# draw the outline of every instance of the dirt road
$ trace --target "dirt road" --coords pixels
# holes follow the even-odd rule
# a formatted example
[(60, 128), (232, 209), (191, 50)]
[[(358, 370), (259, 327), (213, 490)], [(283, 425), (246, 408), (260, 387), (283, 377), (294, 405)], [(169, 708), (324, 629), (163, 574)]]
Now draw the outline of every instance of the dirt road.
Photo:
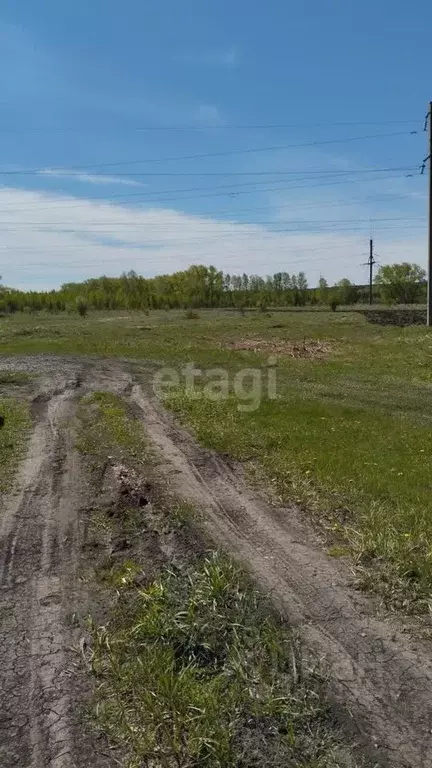
[[(73, 649), (78, 647), (82, 635), (74, 616), (85, 616), (84, 595), (78, 584), (78, 569), (81, 545), (80, 518), (89, 501), (88, 489), (84, 485), (78, 454), (74, 451), (71, 424), (78, 396), (82, 391), (83, 367), (66, 363), (53, 367), (40, 360), (16, 362), (18, 370), (39, 370), (42, 374), (39, 390), (33, 401), (35, 424), (26, 459), (20, 469), (16, 494), (2, 501), (0, 513), (0, 691), (0, 765), (4, 768), (29, 768), (109, 765), (91, 744), (86, 744), (76, 712), (81, 706), (80, 683), (76, 675), (77, 656)], [(99, 382), (96, 374), (93, 378), (96, 386), (104, 385), (103, 374)]]
[(84, 486), (78, 453), (74, 452), (73, 418), (78, 400), (85, 392), (101, 390), (123, 393), (162, 456), (167, 481), (179, 495), (197, 505), (202, 512), (202, 523), (214, 541), (242, 561), (260, 585), (292, 623), (296, 625), (308, 649), (329, 668), (329, 694), (336, 716), (360, 741), (376, 764), (409, 768), (427, 768), (432, 765), (432, 664), (428, 649), (421, 648), (406, 635), (373, 617), (366, 600), (350, 588), (347, 576), (323, 552), (316, 535), (295, 508), (275, 509), (246, 487), (240, 472), (212, 453), (201, 448), (160, 409), (144, 383), (124, 363), (35, 358), (2, 361), (1, 368), (39, 371), (39, 394), (34, 403), (35, 425), (26, 459), (19, 472), (18, 492), (2, 501), (0, 511), (0, 685), (0, 765), (4, 768), (41, 768), (48, 765), (63, 768), (113, 765), (103, 748), (78, 729), (81, 684), (72, 647), (79, 644), (80, 633), (73, 616), (86, 614), (85, 596), (77, 576), (83, 542), (82, 521), (91, 499), (91, 489)]

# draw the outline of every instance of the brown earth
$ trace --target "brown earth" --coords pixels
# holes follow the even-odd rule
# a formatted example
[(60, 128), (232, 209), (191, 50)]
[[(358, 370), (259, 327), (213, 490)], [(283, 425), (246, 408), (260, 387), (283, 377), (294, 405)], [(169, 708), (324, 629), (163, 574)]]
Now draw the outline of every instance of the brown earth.
[[(429, 768), (432, 764), (432, 665), (430, 651), (391, 624), (376, 618), (367, 600), (350, 586), (351, 574), (323, 552), (320, 539), (295, 507), (276, 508), (246, 486), (240, 468), (229, 466), (219, 456), (198, 446), (158, 405), (136, 371), (124, 362), (35, 357), (1, 361), (1, 369), (38, 372), (37, 392), (33, 396), (35, 422), (26, 459), (21, 465), (16, 492), (0, 502), (0, 670), (1, 686), (0, 715), (0, 765), (4, 768), (105, 768), (118, 764), (103, 742), (82, 725), (80, 711), (88, 685), (78, 663), (76, 650), (82, 642), (81, 620), (91, 609), (91, 596), (79, 577), (79, 567), (88, 555), (87, 522), (95, 491), (87, 485), (74, 444), (74, 416), (79, 398), (91, 391), (109, 391), (122, 394), (128, 401), (163, 460), (160, 465), (171, 490), (201, 510), (201, 524), (207, 536), (246, 565), (256, 582), (299, 632), (311, 654), (328, 668), (328, 693), (335, 718), (360, 743), (375, 765), (403, 768)], [(124, 482), (124, 468), (117, 466), (112, 469), (118, 482)]]
[(426, 325), (426, 310), (418, 309), (407, 309), (405, 310), (390, 309), (386, 310), (359, 310), (366, 318), (370, 322), (382, 325), (393, 325), (399, 327), (403, 327), (413, 325)]
[(328, 354), (331, 349), (330, 343), (306, 339), (302, 342), (280, 341), (275, 341), (256, 338), (238, 340), (230, 344), (229, 348), (235, 350), (241, 350), (257, 352), (264, 352), (272, 354), (297, 358), (320, 358)]

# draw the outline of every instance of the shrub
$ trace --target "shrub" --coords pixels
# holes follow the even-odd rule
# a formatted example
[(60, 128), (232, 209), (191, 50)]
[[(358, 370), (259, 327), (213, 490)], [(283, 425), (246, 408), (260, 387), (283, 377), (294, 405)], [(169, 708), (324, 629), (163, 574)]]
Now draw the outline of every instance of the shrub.
[(337, 299), (333, 298), (331, 300), (329, 305), (332, 312), (336, 312), (336, 311), (338, 307), (338, 303)]
[(189, 320), (195, 320), (199, 319), (199, 313), (194, 310), (191, 308), (190, 308), (186, 310), (185, 314), (185, 318)]
[(85, 317), (87, 315), (88, 311), (88, 306), (86, 302), (82, 299), (78, 298), (76, 302), (76, 309), (78, 313), (81, 317)]

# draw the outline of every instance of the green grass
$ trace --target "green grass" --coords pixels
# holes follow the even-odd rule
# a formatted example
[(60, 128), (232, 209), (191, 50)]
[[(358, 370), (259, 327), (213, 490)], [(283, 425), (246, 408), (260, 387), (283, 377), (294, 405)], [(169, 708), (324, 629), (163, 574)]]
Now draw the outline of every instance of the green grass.
[[(121, 747), (126, 753), (125, 765), (132, 768), (144, 765), (213, 767), (255, 764), (254, 760), (265, 759), (267, 765), (319, 768), (347, 765), (332, 736), (317, 676), (303, 669), (290, 633), (278, 624), (263, 607), (257, 594), (245, 583), (242, 575), (232, 563), (219, 555), (212, 554), (186, 573), (165, 571), (158, 580), (128, 596), (130, 565), (125, 578), (116, 580), (117, 589), (124, 592), (108, 626), (94, 627), (91, 667), (97, 681), (97, 723), (113, 744)], [(261, 727), (260, 744), (253, 745), (254, 732)]]
[(0, 371), (0, 386), (4, 386), (6, 387), (12, 385), (20, 386), (26, 384), (30, 381), (31, 377), (27, 374), (22, 372), (6, 371)]
[(13, 481), (18, 463), (24, 454), (31, 422), (27, 405), (12, 398), (6, 398), (0, 397), (0, 414), (4, 416), (5, 420), (4, 426), (0, 430), (0, 493), (5, 493), (11, 489), (13, 485)]
[[(91, 472), (106, 466), (107, 458), (133, 471), (140, 471), (151, 487), (151, 507), (132, 518), (122, 504), (119, 509), (94, 510), (97, 526), (115, 537), (133, 534), (134, 551), (105, 558), (99, 566), (93, 553), (93, 573), (104, 592), (104, 602), (111, 607), (102, 625), (90, 621), (93, 642), (86, 658), (95, 679), (94, 724), (121, 753), (126, 768), (149, 766), (192, 768), (270, 765), (274, 768), (355, 768), (350, 751), (342, 742), (327, 711), (321, 676), (302, 660), (298, 642), (287, 627), (276, 619), (238, 567), (220, 553), (207, 552), (193, 535), (191, 525), (196, 511), (182, 500), (172, 496), (157, 471), (161, 457), (150, 453), (140, 426), (120, 397), (107, 393), (94, 393), (80, 401), (81, 427), (77, 444)], [(169, 534), (172, 549), (182, 548), (182, 565), (166, 567), (145, 546), (145, 541)]]
[(430, 610), (428, 600), (432, 583), (432, 530), (429, 471), (432, 449), (431, 427), (417, 424), (408, 427), (407, 422), (376, 411), (370, 412), (351, 406), (314, 400), (297, 395), (279, 403), (266, 402), (255, 413), (239, 414), (235, 398), (219, 403), (210, 402), (204, 397), (189, 398), (184, 391), (176, 391), (168, 398), (167, 403), (194, 432), (203, 443), (240, 460), (252, 461), (260, 479), (264, 479), (282, 501), (293, 500), (311, 512), (329, 531), (345, 538), (350, 543), (350, 553), (361, 563), (375, 564), (379, 569), (375, 571), (376, 581), (368, 580), (368, 587), (374, 586), (393, 604), (410, 598), (410, 609), (421, 612)]
[(77, 447), (83, 453), (94, 458), (96, 462), (109, 453), (109, 448), (115, 446), (130, 459), (143, 463), (148, 456), (149, 448), (138, 422), (128, 418), (127, 406), (121, 398), (108, 392), (97, 392), (83, 398), (81, 411), (80, 415), (86, 426), (81, 432)]
[(190, 398), (180, 389), (173, 391), (167, 402), (205, 444), (243, 460), (251, 459), (258, 475), (266, 480), (284, 501), (295, 500), (314, 512), (317, 520), (346, 540), (355, 559), (370, 570), (364, 575), (369, 587), (378, 588), (390, 605), (405, 603), (414, 611), (425, 611), (432, 584), (432, 497), (429, 477), (432, 458), (432, 334), (427, 327), (396, 328), (371, 325), (357, 312), (279, 312), (268, 315), (203, 310), (193, 323), (181, 312), (153, 312), (147, 317), (138, 313), (94, 313), (83, 319), (70, 316), (13, 317), (0, 320), (4, 352), (39, 352), (76, 353), (128, 357), (140, 361), (174, 365), (179, 372), (185, 363), (192, 362), (204, 369), (219, 367), (229, 370), (231, 381), (236, 372), (246, 367), (260, 368), (266, 380), (267, 354), (230, 349), (232, 342), (249, 338), (282, 341), (320, 340), (329, 343), (330, 351), (319, 360), (279, 358), (277, 369), (278, 400), (264, 399), (259, 410), (241, 413), (233, 396), (226, 402), (210, 402), (202, 397)]

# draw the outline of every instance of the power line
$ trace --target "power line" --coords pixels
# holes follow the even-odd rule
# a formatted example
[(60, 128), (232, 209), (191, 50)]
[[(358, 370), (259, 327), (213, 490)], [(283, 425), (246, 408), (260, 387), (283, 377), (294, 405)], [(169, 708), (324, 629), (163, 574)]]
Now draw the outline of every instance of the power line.
[[(145, 199), (145, 203), (183, 202), (189, 200), (200, 199), (204, 199), (212, 197), (236, 197), (247, 194), (252, 194), (259, 192), (288, 191), (298, 189), (312, 189), (331, 186), (344, 185), (359, 183), (364, 183), (364, 178), (313, 184), (308, 184), (273, 187), (264, 187), (257, 190), (254, 188), (250, 190), (237, 190), (221, 192), (213, 192), (193, 196), (177, 197), (153, 198)], [(169, 194), (169, 189), (164, 191), (148, 193), (134, 193), (112, 196), (114, 195), (86, 198), (77, 203), (69, 204), (71, 200), (75, 200), (77, 198), (66, 197), (54, 205), (38, 207), (38, 205), (34, 207), (27, 204), (14, 210), (52, 210), (55, 208), (63, 208), (67, 205), (68, 209), (78, 208), (102, 201), (108, 202), (142, 198), (150, 194), (156, 195)], [(379, 181), (393, 180), (405, 177), (397, 176), (381, 176), (374, 178), (368, 177), (368, 183)]]
[[(200, 153), (196, 154), (143, 159), (144, 160), (121, 161), (75, 166), (67, 166), (63, 170), (82, 170), (90, 168), (113, 167), (117, 167), (127, 165), (135, 165), (160, 162), (167, 162), (211, 158), (263, 152), (271, 152), (293, 148), (309, 147), (336, 144), (401, 136), (415, 135), (419, 132), (416, 130), (412, 131), (402, 131), (384, 134), (384, 133), (338, 139), (323, 140), (293, 144), (281, 145), (273, 145), (265, 147), (260, 147), (230, 150), (221, 152)], [(9, 171), (0, 171), (0, 175), (39, 175), (41, 171), (47, 169), (28, 169)]]
[[(194, 172), (122, 172), (120, 179), (127, 177), (197, 177), (256, 176), (282, 176), (300, 174), (307, 176), (309, 174), (327, 175), (364, 174), (378, 172), (405, 171), (413, 171), (418, 170), (418, 166), (403, 166), (401, 167), (375, 168), (365, 169), (339, 170), (332, 169), (314, 170), (301, 170), (303, 169), (283, 171), (282, 170), (262, 171), (242, 171)], [(57, 169), (46, 169), (37, 173), (45, 178), (62, 178), (79, 179), (79, 172), (71, 174), (69, 170)], [(113, 178), (110, 174), (98, 173), (96, 178)], [(20, 175), (22, 172), (12, 172)], [(24, 171), (23, 175), (27, 175)]]
[[(209, 188), (210, 186), (190, 187), (174, 189), (154, 190), (143, 192), (130, 193), (129, 197), (138, 197), (143, 198), (154, 195), (187, 193), (190, 192), (208, 192), (210, 189), (216, 191), (226, 189), (232, 190), (235, 192), (237, 188), (244, 187), (259, 187), (271, 183), (283, 184), (300, 181), (319, 181), (327, 179), (339, 178), (343, 175), (348, 175), (356, 174), (356, 171), (338, 172), (328, 171), (316, 176), (306, 176), (300, 171), (297, 178), (291, 179), (269, 179), (238, 182), (226, 184), (222, 184)], [(381, 169), (381, 172), (397, 172), (403, 170), (415, 170), (410, 168), (390, 168), (388, 169)], [(112, 196), (105, 196), (108, 200), (113, 199)], [(126, 195), (121, 196), (126, 198)]]
[[(364, 198), (355, 198), (349, 201), (345, 200), (335, 201), (331, 203), (310, 203), (298, 205), (297, 201), (294, 205), (296, 210), (307, 210), (311, 209), (318, 210), (336, 207), (359, 206), (369, 203), (393, 202), (398, 200), (411, 199), (411, 193), (397, 193), (385, 196), (385, 200), (382, 199), (382, 195), (378, 193), (374, 195), (369, 195)], [(195, 214), (199, 217), (205, 216), (234, 215), (253, 213), (260, 211), (274, 210), (274, 204), (268, 204), (264, 206), (256, 206), (240, 209), (219, 209), (205, 212), (205, 214)], [(17, 206), (0, 209), (1, 213), (13, 213), (27, 210), (31, 211), (36, 210), (40, 210), (65, 209), (64, 203), (63, 205), (40, 208), (36, 202), (35, 206), (28, 204), (23, 208)], [(293, 202), (283, 203), (277, 205), (278, 209), (292, 208)], [(83, 204), (89, 202), (113, 198), (100, 198), (87, 198), (83, 200)], [(148, 212), (144, 209), (137, 209), (141, 212)], [(69, 206), (68, 209), (79, 206)], [(71, 198), (64, 198), (65, 202)]]
[[(307, 229), (303, 227), (293, 228), (283, 228), (258, 232), (240, 233), (236, 232), (203, 234), (196, 237), (185, 237), (177, 236), (161, 238), (159, 233), (149, 234), (146, 242), (142, 242), (138, 233), (132, 238), (124, 241), (120, 235), (112, 237), (112, 242), (107, 241), (107, 233), (92, 233), (93, 237), (75, 232), (62, 234), (75, 234), (78, 243), (65, 245), (58, 243), (51, 246), (45, 243), (40, 248), (43, 252), (56, 254), (71, 250), (75, 251), (82, 250), (87, 252), (93, 248), (102, 248), (106, 251), (150, 251), (154, 260), (159, 254), (173, 248), (179, 251), (188, 249), (192, 246), (208, 245), (209, 237), (213, 236), (215, 248), (223, 248), (224, 257), (228, 254), (227, 247), (238, 248), (241, 244), (247, 246), (249, 253), (264, 252), (268, 253), (270, 248), (277, 249), (281, 247), (295, 247), (290, 242), (289, 236), (297, 235), (317, 239), (318, 236), (335, 238), (343, 234), (348, 237), (357, 233), (365, 233), (366, 229), (363, 225), (359, 227), (340, 227), (336, 232), (332, 229), (315, 228)], [(399, 229), (392, 226), (386, 226), (379, 228), (380, 233), (389, 230), (393, 233), (397, 231), (399, 237), (405, 233), (417, 231), (424, 231), (426, 225), (420, 225), (410, 226), (406, 225)], [(30, 246), (2, 245), (0, 249), (16, 252), (32, 253), (36, 252), (37, 246)], [(55, 231), (49, 232), (44, 231), (43, 234), (58, 237), (60, 233)], [(258, 246), (253, 241), (253, 235), (259, 238), (262, 244)], [(104, 238), (104, 242), (98, 241), (98, 237)], [(344, 247), (350, 247), (350, 243), (346, 243)], [(313, 246), (307, 246), (308, 251)], [(321, 244), (317, 250), (322, 249)], [(23, 230), (28, 232), (32, 230)]]
[[(295, 247), (295, 253), (319, 253), (330, 250), (333, 252), (340, 250), (346, 251), (347, 243), (313, 246)], [(50, 251), (48, 247), (31, 248), (31, 253), (49, 253), (58, 254), (59, 250), (62, 252), (67, 249), (80, 250), (86, 250), (89, 244), (78, 246), (72, 245), (56, 248)], [(224, 259), (226, 255), (230, 258), (240, 258), (238, 251), (224, 251)], [(253, 248), (253, 253), (268, 252), (268, 246), (255, 246)], [(103, 257), (102, 263), (106, 260), (111, 261), (115, 261), (119, 258), (118, 254), (111, 256), (107, 255)], [(150, 261), (154, 261), (154, 253), (145, 258), (142, 248), (139, 257)], [(29, 250), (28, 246), (18, 246), (15, 250), (25, 251)], [(136, 251), (141, 250), (136, 246), (129, 248), (125, 247), (125, 250)], [(115, 246), (109, 245), (107, 248), (108, 254)], [(1, 249), (8, 249), (8, 246), (0, 246)], [(68, 265), (77, 262), (68, 260)], [(57, 263), (50, 261), (45, 264)], [(363, 254), (356, 254), (359, 257)], [(101, 244), (96, 244), (99, 248)], [(160, 251), (163, 252), (162, 246)], [(87, 264), (87, 260), (83, 263)]]
[[(38, 268), (48, 266), (52, 268), (61, 269), (68, 269), (72, 266), (77, 267), (86, 267), (103, 266), (109, 261), (118, 264), (118, 259), (112, 259), (100, 260), (92, 262), (87, 261), (83, 262), (69, 262), (66, 264), (53, 264), (53, 262), (34, 262), (26, 267), (14, 268), (14, 272), (24, 272), (29, 270), (27, 269)], [(303, 258), (290, 261), (276, 262), (272, 268), (285, 267), (291, 266), (295, 264), (303, 264), (308, 261), (308, 257), (306, 256)], [(309, 266), (319, 266), (324, 261), (333, 261), (333, 255), (316, 260), (309, 260)], [(357, 256), (355, 253), (351, 256), (340, 260), (341, 263), (348, 262), (352, 263)], [(154, 257), (150, 259), (144, 259), (139, 256), (139, 261), (154, 264)], [(214, 254), (200, 254), (200, 258), (206, 259), (209, 258), (214, 258)], [(242, 265), (243, 255), (235, 255)], [(264, 252), (264, 250), (256, 252)]]
[[(203, 131), (226, 130), (271, 130), (301, 128), (314, 128), (353, 127), (357, 126), (418, 124), (418, 118), (414, 119), (374, 121), (357, 121), (317, 122), (260, 124), (247, 123), (241, 124), (229, 123), (193, 125), (189, 124), (169, 125), (149, 125), (121, 126), (121, 130), (126, 132), (177, 131)], [(8, 127), (4, 126), (0, 129), (0, 133), (21, 132), (44, 132), (48, 133), (59, 132), (79, 132), (83, 131), (90, 132), (94, 130), (99, 132), (108, 126), (92, 126), (88, 124), (84, 126), (21, 126)], [(118, 132), (119, 126), (112, 125), (112, 130)]]
[[(264, 220), (244, 222), (225, 220), (203, 223), (208, 227), (208, 231), (212, 231), (219, 228), (224, 225), (239, 227), (237, 228), (246, 227), (264, 226), (287, 224), (305, 224), (303, 225), (320, 224), (330, 226), (341, 224), (360, 223), (400, 222), (411, 221), (423, 221), (426, 225), (427, 221), (426, 216), (410, 216), (404, 217), (398, 216), (388, 217), (321, 220), (323, 219), (291, 219), (286, 222), (279, 220)], [(110, 225), (105, 222), (91, 221), (84, 221), (76, 220), (75, 225), (80, 227), (99, 226), (107, 230), (111, 225), (115, 230), (119, 227), (124, 227), (139, 226), (145, 228), (146, 232), (153, 231), (155, 227), (166, 233), (166, 227), (171, 222), (157, 223), (143, 221), (129, 222), (120, 222)], [(61, 227), (74, 224), (73, 221), (62, 222), (54, 221), (46, 222), (24, 221), (19, 220), (19, 228), (4, 231), (21, 231), (22, 226), (43, 227), (50, 226)], [(4, 221), (1, 226), (3, 231), (4, 225), (16, 224), (16, 221)], [(178, 223), (174, 221), (174, 226)]]

